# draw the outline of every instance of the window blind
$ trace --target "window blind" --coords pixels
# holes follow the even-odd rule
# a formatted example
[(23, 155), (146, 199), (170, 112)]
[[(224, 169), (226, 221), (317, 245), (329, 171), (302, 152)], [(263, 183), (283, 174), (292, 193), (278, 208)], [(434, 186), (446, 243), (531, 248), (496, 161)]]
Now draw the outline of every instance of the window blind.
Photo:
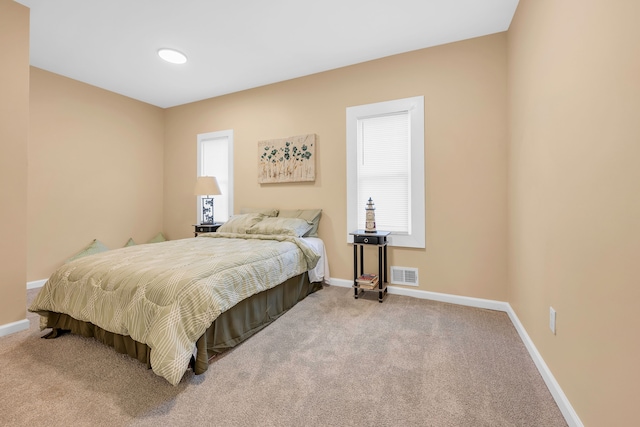
[(376, 228), (399, 234), (411, 234), (410, 201), (411, 188), (410, 135), (410, 115), (408, 111), (395, 112), (397, 113), (362, 118), (358, 119), (357, 130), (357, 184), (358, 228), (363, 229), (365, 225), (365, 206), (370, 197), (375, 204)]
[[(227, 221), (231, 214), (231, 210), (233, 199), (233, 174), (232, 170), (233, 142), (233, 130), (227, 130), (198, 135), (198, 176), (215, 176), (222, 194), (213, 196), (214, 200), (214, 221), (219, 222), (223, 222)], [(198, 200), (198, 212), (201, 212), (202, 206), (202, 196)]]
[(215, 176), (223, 194), (228, 191), (228, 177), (229, 175), (227, 157), (228, 159), (228, 147), (229, 141), (228, 137), (221, 137), (219, 138), (211, 139), (202, 141), (202, 163), (201, 167), (202, 175), (207, 176)]

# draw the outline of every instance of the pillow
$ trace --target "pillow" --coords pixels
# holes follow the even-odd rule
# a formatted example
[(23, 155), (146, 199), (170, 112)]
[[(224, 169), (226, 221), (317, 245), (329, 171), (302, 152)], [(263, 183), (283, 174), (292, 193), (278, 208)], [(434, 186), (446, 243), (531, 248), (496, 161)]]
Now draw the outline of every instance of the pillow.
[(131, 238), (129, 238), (129, 239), (124, 246), (125, 247), (133, 246), (136, 245), (135, 241)]
[(255, 213), (259, 213), (269, 217), (274, 217), (278, 216), (278, 209), (256, 208), (241, 208), (240, 210), (240, 214)]
[(317, 237), (317, 232), (322, 210), (323, 209), (305, 209), (303, 210), (280, 210), (278, 216), (278, 217), (297, 218), (301, 218), (307, 221), (312, 227), (305, 237)]
[(264, 217), (264, 215), (259, 213), (248, 213), (246, 214), (240, 214), (232, 216), (229, 220), (218, 228), (218, 232), (234, 233), (243, 234), (247, 233), (247, 230), (257, 223), (261, 221)]
[(73, 261), (73, 260), (87, 256), (107, 251), (110, 249), (103, 244), (103, 243), (96, 239), (94, 239), (91, 243), (79, 252), (67, 260), (65, 261), (68, 262)]
[(161, 231), (152, 238), (146, 243), (154, 243), (163, 242), (167, 240)]
[(283, 235), (301, 237), (311, 230), (312, 225), (302, 218), (270, 218), (268, 217), (257, 223), (247, 230), (247, 233), (252, 234)]

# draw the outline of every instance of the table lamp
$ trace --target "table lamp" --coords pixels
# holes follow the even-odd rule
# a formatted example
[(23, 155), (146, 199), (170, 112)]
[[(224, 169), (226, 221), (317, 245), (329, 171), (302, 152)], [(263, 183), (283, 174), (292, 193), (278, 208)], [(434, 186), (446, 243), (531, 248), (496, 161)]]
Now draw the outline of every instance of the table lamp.
[(206, 196), (202, 198), (202, 220), (201, 224), (206, 225), (214, 223), (214, 210), (213, 208), (214, 198), (209, 196), (222, 194), (218, 185), (216, 178), (211, 176), (201, 176), (197, 178), (194, 190), (194, 194), (198, 196)]

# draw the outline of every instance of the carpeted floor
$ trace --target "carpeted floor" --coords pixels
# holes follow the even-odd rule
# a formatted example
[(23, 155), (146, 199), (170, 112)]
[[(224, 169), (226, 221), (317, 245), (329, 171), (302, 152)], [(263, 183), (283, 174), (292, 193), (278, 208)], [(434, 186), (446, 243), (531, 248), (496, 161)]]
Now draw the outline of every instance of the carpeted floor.
[[(30, 313), (31, 329), (0, 339), (0, 426), (162, 426), (166, 425), (239, 426), (561, 426), (567, 425), (506, 313), (391, 295), (380, 305), (371, 293), (355, 301), (350, 289), (327, 286), (306, 299), (254, 337), (213, 361), (205, 375), (195, 376), (189, 371), (175, 388), (140, 363), (90, 339), (68, 335), (52, 340), (41, 340), (37, 316)], [(39, 290), (28, 291), (29, 302)]]

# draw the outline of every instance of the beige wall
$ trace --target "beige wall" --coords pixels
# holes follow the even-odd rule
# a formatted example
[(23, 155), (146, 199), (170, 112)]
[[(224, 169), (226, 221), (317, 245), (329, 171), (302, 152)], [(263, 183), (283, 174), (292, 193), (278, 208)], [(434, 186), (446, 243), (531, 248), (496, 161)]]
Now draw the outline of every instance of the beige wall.
[(10, 323), (26, 319), (26, 298), (25, 289), (27, 248), (26, 243), (27, 224), (26, 220), (27, 204), (27, 155), (29, 112), (29, 9), (10, 0), (0, 0), (0, 51), (2, 55), (0, 70), (0, 234), (0, 321), (0, 326)]
[[(640, 389), (638, 322), (640, 231), (640, 116), (640, 30), (633, 19), (640, 15), (640, 3), (634, 1), (596, 2), (521, 0), (508, 35), (499, 34), (404, 54), (178, 107), (163, 110), (32, 67), (29, 124), (28, 10), (12, 1), (0, 0), (0, 48), (12, 56), (0, 69), (0, 189), (2, 197), (0, 259), (0, 325), (25, 318), (24, 281), (46, 278), (62, 261), (96, 237), (111, 247), (121, 247), (129, 236), (143, 242), (162, 228), (172, 238), (190, 237), (196, 214), (192, 189), (196, 171), (196, 134), (227, 129), (235, 130), (235, 207), (323, 208), (319, 234), (326, 241), (333, 278), (350, 279), (352, 252), (346, 241), (345, 107), (418, 95), (425, 95), (427, 249), (421, 250), (390, 248), (390, 264), (419, 268), (421, 290), (509, 301), (585, 425), (627, 425), (640, 423), (634, 404)], [(319, 135), (315, 183), (257, 185), (257, 140), (313, 132)], [(558, 311), (557, 335), (548, 330), (549, 305)]]
[(96, 238), (111, 248), (122, 247), (131, 236), (140, 244), (162, 230), (164, 110), (150, 105), (36, 68), (31, 68), (28, 188), (28, 256), (27, 281), (47, 279), (55, 268)]
[[(171, 238), (190, 237), (196, 217), (195, 198), (191, 193), (196, 173), (196, 136), (200, 133), (230, 129), (235, 132), (235, 210), (245, 207), (323, 208), (319, 234), (326, 242), (332, 278), (348, 279), (352, 278), (352, 247), (346, 243), (346, 163), (345, 126), (346, 107), (419, 95), (425, 96), (426, 232), (427, 248), (420, 250), (390, 248), (390, 265), (419, 268), (420, 289), (489, 299), (506, 300), (506, 214), (507, 132), (506, 37), (504, 33), (400, 55), (168, 109), (166, 115), (164, 226)], [(317, 174), (315, 183), (258, 185), (257, 180), (257, 140), (316, 133), (319, 138), (316, 155)]]
[[(521, 0), (508, 34), (510, 125), (509, 168), (509, 301), (584, 424), (588, 426), (621, 426), (640, 425), (637, 403), (640, 392), (640, 342), (638, 338), (640, 287), (640, 29), (637, 22), (640, 11), (640, 1), (580, 1)], [(557, 334), (553, 336), (548, 327), (549, 305), (557, 309)]]

